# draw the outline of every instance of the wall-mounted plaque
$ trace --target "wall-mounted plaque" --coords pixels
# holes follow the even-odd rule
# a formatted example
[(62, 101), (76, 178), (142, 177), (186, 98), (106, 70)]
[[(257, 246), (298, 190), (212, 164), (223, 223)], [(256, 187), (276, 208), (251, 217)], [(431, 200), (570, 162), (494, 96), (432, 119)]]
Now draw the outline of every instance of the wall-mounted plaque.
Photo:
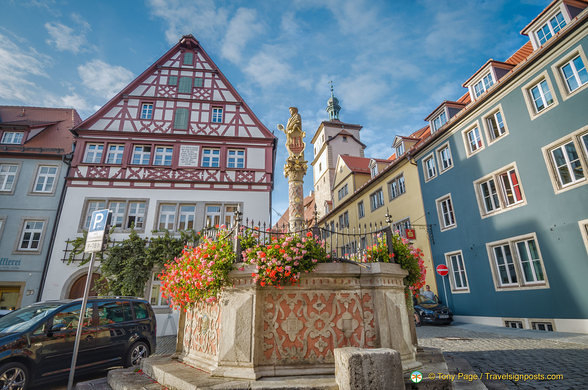
[(179, 162), (178, 166), (193, 167), (197, 167), (199, 164), (199, 146), (189, 145), (181, 145), (180, 148)]

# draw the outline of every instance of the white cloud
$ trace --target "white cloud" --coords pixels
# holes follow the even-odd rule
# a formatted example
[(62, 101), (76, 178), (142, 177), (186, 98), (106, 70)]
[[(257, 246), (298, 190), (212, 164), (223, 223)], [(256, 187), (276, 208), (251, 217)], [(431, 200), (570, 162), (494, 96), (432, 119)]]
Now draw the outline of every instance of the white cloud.
[(0, 98), (10, 101), (32, 104), (39, 101), (39, 94), (46, 94), (46, 91), (41, 90), (34, 81), (33, 76), (48, 77), (44, 69), (51, 64), (52, 60), (51, 58), (38, 52), (32, 48), (26, 48), (24, 44), (16, 44), (7, 36), (0, 34)]
[(250, 40), (263, 31), (263, 27), (257, 20), (257, 13), (255, 10), (243, 8), (239, 8), (236, 13), (236, 14), (230, 22), (224, 39), (222, 45), (221, 52), (223, 56), (233, 63), (238, 63), (241, 59), (241, 54), (248, 41)]
[(100, 60), (95, 59), (83, 65), (78, 66), (78, 72), (84, 85), (88, 88), (94, 91), (100, 96), (109, 99), (125, 87), (133, 78), (133, 73), (122, 66), (116, 66), (108, 64)]
[(222, 8), (217, 9), (214, 0), (193, 0), (189, 2), (178, 0), (149, 0), (147, 5), (151, 7), (152, 15), (162, 18), (168, 25), (165, 35), (169, 44), (176, 44), (182, 35), (193, 34), (198, 39), (204, 38), (214, 42), (221, 31), (227, 25), (228, 15), (228, 11)]
[(271, 54), (272, 50), (268, 48), (268, 49), (260, 52), (252, 57), (250, 61), (244, 69), (245, 73), (249, 75), (251, 79), (258, 83), (262, 87), (267, 88), (286, 83), (290, 83), (293, 77), (291, 70), (288, 64), (280, 60), (277, 53)]
[(80, 15), (74, 13), (71, 17), (74, 21), (76, 25), (75, 29), (58, 22), (49, 22), (45, 23), (45, 27), (50, 37), (51, 38), (46, 40), (47, 44), (55, 46), (58, 51), (70, 51), (77, 55), (87, 44), (86, 33), (91, 29), (89, 23), (82, 19)]
[(92, 108), (88, 103), (83, 97), (76, 93), (72, 93), (70, 94), (59, 98), (59, 106), (64, 107), (70, 107), (75, 109), (79, 112), (83, 112), (90, 111)]

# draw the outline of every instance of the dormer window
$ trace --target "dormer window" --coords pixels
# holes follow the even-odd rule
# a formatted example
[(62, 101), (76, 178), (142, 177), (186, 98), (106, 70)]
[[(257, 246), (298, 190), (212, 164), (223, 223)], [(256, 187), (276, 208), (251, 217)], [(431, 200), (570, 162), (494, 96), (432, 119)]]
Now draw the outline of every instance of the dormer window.
[(547, 41), (554, 35), (564, 27), (567, 25), (564, 18), (562, 12), (558, 12), (556, 15), (549, 19), (549, 21), (544, 24), (536, 33), (538, 39), (540, 44), (543, 45)]
[(434, 132), (440, 129), (447, 121), (447, 117), (445, 111), (442, 112), (442, 113), (434, 118), (432, 122), (432, 132)]
[(404, 142), (401, 142), (396, 148), (396, 156), (399, 157), (404, 154), (405, 151)]
[(483, 77), (480, 81), (473, 86), (474, 93), (476, 98), (478, 97), (488, 89), (494, 84), (494, 81), (491, 73), (488, 73), (487, 75)]
[(24, 136), (24, 132), (5, 131), (2, 135), (1, 143), (4, 144), (22, 144), (23, 136)]
[(376, 176), (378, 173), (378, 169), (377, 164), (375, 160), (371, 160), (369, 164), (370, 172), (372, 178)]

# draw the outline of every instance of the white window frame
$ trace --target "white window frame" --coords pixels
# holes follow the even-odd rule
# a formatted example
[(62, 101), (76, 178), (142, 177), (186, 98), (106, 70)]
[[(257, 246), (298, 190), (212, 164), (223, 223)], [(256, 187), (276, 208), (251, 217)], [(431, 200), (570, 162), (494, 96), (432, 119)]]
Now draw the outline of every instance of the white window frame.
[(384, 200), (383, 191), (381, 187), (380, 188), (370, 194), (370, 200), (371, 212), (372, 212), (378, 209), (384, 205)]
[[(527, 200), (520, 175), (515, 161), (497, 170), (478, 179), (473, 182), (474, 189), (478, 203), (479, 212), (482, 219), (527, 205)], [(522, 198), (510, 204), (508, 198), (508, 188), (504, 186), (504, 181), (502, 175), (506, 173), (509, 185), (513, 185), (511, 176), (507, 174), (513, 171), (516, 174), (518, 189)], [(496, 206), (496, 196), (498, 199), (498, 207), (488, 211), (486, 204), (486, 197), (483, 191), (483, 184), (488, 183), (493, 180), (496, 193), (491, 193), (492, 204)]]
[[(116, 227), (117, 232), (123, 232), (130, 231), (132, 222), (134, 225), (134, 231), (141, 232), (145, 230), (145, 224), (147, 207), (148, 201), (144, 199), (132, 199), (110, 198), (98, 199), (100, 198), (87, 198), (84, 202), (84, 211), (81, 218), (78, 231), (87, 230), (91, 219), (92, 212), (98, 210), (107, 208), (113, 210), (113, 218), (112, 225)], [(121, 213), (121, 208), (117, 207), (114, 211), (112, 208), (113, 203), (124, 203), (124, 209)], [(115, 226), (115, 222), (116, 215), (122, 216), (122, 226)]]
[(555, 80), (561, 95), (564, 101), (573, 96), (588, 88), (588, 82), (580, 85), (575, 90), (571, 91), (569, 89), (562, 70), (563, 66), (579, 56), (582, 60), (585, 67), (588, 72), (588, 59), (582, 46), (580, 44), (565, 56), (551, 66), (552, 71), (555, 76)]
[[(435, 133), (436, 132), (445, 125), (448, 121), (448, 115), (444, 107), (441, 112), (432, 119), (430, 123), (431, 130), (431, 134)], [(444, 121), (441, 121), (441, 117), (444, 117)]]
[(225, 204), (223, 208), (224, 214), (224, 225), (228, 228), (233, 227), (236, 221), (235, 218), (235, 212), (239, 210), (240, 205), (236, 204)]
[[(437, 167), (435, 157), (433, 153), (430, 154), (423, 158), (422, 162), (422, 166), (425, 180), (425, 182), (427, 182), (437, 177)], [(429, 160), (431, 163), (431, 165), (428, 164)]]
[[(151, 153), (153, 148), (152, 145), (133, 145), (133, 152), (131, 158), (131, 165), (150, 165)], [(138, 161), (134, 161), (136, 157), (138, 157)]]
[[(449, 270), (449, 277), (450, 287), (453, 293), (470, 293), (470, 286), (465, 265), (465, 263), (462, 250), (458, 250), (456, 251), (448, 252), (444, 254), (445, 258), (445, 263)], [(460, 276), (459, 277), (461, 283), (465, 282), (465, 286), (457, 286), (456, 276)], [(458, 260), (457, 266), (458, 264), (457, 270), (454, 266), (454, 258)]]
[[(54, 194), (57, 186), (59, 170), (59, 166), (53, 165), (39, 165), (37, 169), (36, 177), (31, 190), (31, 194), (36, 194), (49, 195)], [(44, 169), (49, 169), (55, 171), (53, 173), (43, 172)], [(41, 189), (37, 189), (37, 185), (41, 185)], [(46, 187), (51, 186), (48, 188)]]
[(105, 164), (109, 164), (118, 165), (122, 164), (124, 154), (125, 144), (109, 144), (106, 157)]
[[(20, 164), (4, 163), (0, 163), (0, 194), (13, 194), (15, 189), (19, 174), (20, 168)], [(8, 183), (9, 178), (13, 178), (9, 185)]]
[[(533, 120), (547, 112), (555, 107), (559, 104), (558, 100), (557, 95), (547, 71), (547, 69), (522, 87), (521, 89), (531, 120)], [(539, 85), (543, 81), (545, 81), (547, 85), (551, 95), (553, 102), (539, 111), (538, 112), (536, 107), (535, 102), (532, 96), (531, 91), (534, 87)], [(542, 94), (543, 97), (544, 90)]]
[(340, 200), (344, 198), (348, 193), (348, 184), (346, 183), (343, 187), (338, 190), (338, 200)]
[[(535, 30), (534, 34), (537, 40), (537, 45), (542, 46), (546, 43), (552, 38), (560, 31), (568, 25), (569, 21), (566, 17), (564, 12), (560, 11), (553, 14), (546, 19), (545, 23), (541, 24), (539, 28)], [(547, 39), (546, 37), (544, 42), (541, 42), (541, 39), (539, 35), (539, 31), (543, 31), (546, 26), (548, 30), (549, 36)], [(563, 21), (563, 26), (561, 26), (561, 22), (557, 22), (557, 16), (561, 14)], [(556, 27), (552, 23), (554, 19), (557, 23)], [(544, 38), (548, 35), (544, 34)]]
[(405, 193), (406, 193), (406, 189), (404, 176), (403, 173), (393, 178), (389, 183), (388, 181), (388, 185), (389, 199), (390, 201), (397, 198)]
[[(555, 194), (559, 194), (566, 191), (581, 187), (588, 184), (588, 147), (585, 142), (588, 142), (588, 125), (587, 125), (541, 148), (549, 175)], [(581, 179), (575, 179), (571, 182), (566, 184), (562, 183), (560, 174), (557, 168), (557, 165), (553, 157), (553, 151), (569, 143), (572, 142), (579, 159), (580, 165), (585, 176)], [(569, 160), (568, 156), (565, 160)]]
[(213, 106), (212, 109), (211, 122), (214, 123), (224, 123), (224, 111), (223, 107), (215, 106)]
[[(477, 120), (475, 123), (466, 128), (462, 132), (462, 136), (466, 153), (467, 158), (468, 158), (481, 151), (485, 148), (485, 144), (484, 140), (483, 131), (479, 125)], [(477, 130), (480, 146), (476, 141), (477, 148), (472, 150), (472, 140), (470, 136), (476, 129)]]
[[(437, 210), (438, 215), (438, 219), (441, 232), (453, 229), (457, 227), (457, 222), (455, 213), (455, 209), (453, 204), (451, 192), (436, 199), (435, 202)], [(451, 216), (450, 220), (446, 222), (446, 214)], [(448, 204), (451, 207), (447, 207)], [(446, 212), (448, 210), (449, 214)]]
[[(439, 162), (439, 174), (442, 174), (453, 168), (454, 164), (453, 158), (449, 142), (446, 142), (440, 146), (436, 150), (437, 159)], [(447, 150), (449, 159), (448, 160), (444, 159), (444, 151)], [(447, 160), (448, 163), (447, 166), (444, 166)]]
[(371, 178), (377, 176), (378, 172), (378, 166), (376, 161), (372, 159), (369, 163), (370, 174)]
[(236, 169), (245, 168), (245, 149), (228, 149), (227, 156), (227, 168)]
[(24, 136), (24, 132), (22, 131), (4, 131), (2, 135), (2, 138), (0, 142), (2, 144), (17, 145), (21, 145), (23, 142)]
[(91, 220), (93, 210), (94, 211), (105, 209), (107, 204), (107, 199), (97, 199), (91, 198), (93, 199), (86, 199), (84, 203), (84, 213), (82, 214), (82, 218), (80, 222), (80, 230), (88, 230)]
[[(129, 229), (133, 223), (135, 230), (139, 231), (143, 231), (145, 228), (147, 205), (146, 201), (129, 200), (127, 207), (127, 215), (125, 219), (125, 229)], [(133, 219), (131, 222), (131, 217)], [(140, 206), (143, 205), (143, 207)]]
[(365, 202), (361, 201), (359, 202), (358, 203), (358, 219), (365, 217), (365, 210), (364, 203)]
[[(478, 98), (483, 94), (491, 87), (496, 83), (492, 70), (482, 77), (474, 84), (472, 84), (472, 90), (474, 95), (474, 99)], [(481, 88), (475, 88), (479, 86)]]
[[(27, 218), (22, 221), (21, 230), (15, 252), (26, 253), (41, 253), (43, 246), (44, 237), (47, 224), (47, 219), (31, 218)], [(29, 238), (27, 242), (27, 246), (23, 247), (24, 242), (26, 234), (29, 234)], [(36, 241), (38, 246), (35, 248), (31, 248), (31, 244)], [(36, 225), (27, 229), (27, 223), (33, 223)], [(37, 226), (40, 222), (41, 226)]]
[[(176, 229), (179, 231), (192, 230), (196, 228), (196, 212), (197, 208), (196, 204), (180, 204), (178, 208), (178, 215)], [(193, 210), (189, 210), (189, 208), (193, 208)]]
[(140, 119), (146, 120), (150, 120), (153, 119), (153, 114), (154, 104), (152, 103), (146, 102), (141, 104)]
[[(504, 111), (501, 104), (500, 104), (484, 116), (482, 122), (483, 122), (484, 130), (486, 134), (486, 138), (488, 145), (490, 145), (506, 137), (509, 133), (507, 122), (505, 118)], [(490, 123), (490, 119), (492, 118), (498, 127), (499, 132), (500, 130), (498, 123), (497, 114), (499, 114), (502, 120), (503, 128), (503, 132), (499, 136), (495, 137), (493, 127)]]
[(173, 147), (164, 145), (155, 145), (154, 150), (153, 165), (162, 166), (171, 166), (173, 161)]
[(201, 166), (205, 168), (220, 168), (220, 148), (214, 148), (206, 147), (202, 149), (202, 157)]
[(177, 220), (178, 204), (174, 203), (167, 203), (163, 202), (158, 204), (158, 209), (156, 227), (157, 231), (167, 230), (171, 232), (175, 231)]
[[(507, 291), (518, 290), (541, 289), (549, 288), (549, 282), (536, 233), (531, 233), (487, 243), (486, 247), (494, 284), (495, 286), (495, 291)], [(540, 267), (544, 280), (542, 281), (526, 281), (524, 274), (523, 267), (517, 243), (527, 243), (532, 240), (534, 241), (538, 257), (536, 260)], [(495, 253), (495, 248), (501, 248), (501, 253), (507, 253), (504, 248), (508, 248), (511, 256), (512, 264), (512, 270), (508, 270), (508, 283), (503, 283), (500, 276), (499, 267)], [(517, 278), (515, 282), (513, 275)]]
[(110, 200), (108, 203), (108, 209), (112, 211), (111, 226), (116, 228), (123, 229), (125, 225), (126, 221), (125, 216), (126, 216), (127, 202), (124, 200)]
[[(205, 221), (204, 226), (207, 227), (214, 228), (222, 224), (222, 211), (223, 209), (221, 204), (205, 204)], [(211, 207), (218, 207), (218, 211), (214, 210), (210, 210)]]
[[(151, 285), (149, 291), (149, 301), (152, 307), (169, 307), (169, 299), (167, 298), (165, 299), (162, 297), (161, 282), (158, 277), (158, 272), (153, 272), (151, 280)], [(154, 297), (154, 288), (156, 292)]]
[(346, 211), (344, 212), (338, 216), (339, 225), (339, 229), (348, 228), (349, 228), (349, 216), (348, 211)]
[(405, 146), (403, 141), (401, 141), (396, 148), (396, 156), (397, 158), (401, 156), (405, 153)]
[(394, 232), (398, 231), (400, 236), (406, 238), (406, 229), (410, 229), (411, 227), (410, 218), (408, 217), (400, 220), (392, 224), (392, 231)]
[(87, 143), (85, 146), (85, 150), (84, 157), (82, 162), (86, 164), (100, 164), (104, 153), (104, 143)]

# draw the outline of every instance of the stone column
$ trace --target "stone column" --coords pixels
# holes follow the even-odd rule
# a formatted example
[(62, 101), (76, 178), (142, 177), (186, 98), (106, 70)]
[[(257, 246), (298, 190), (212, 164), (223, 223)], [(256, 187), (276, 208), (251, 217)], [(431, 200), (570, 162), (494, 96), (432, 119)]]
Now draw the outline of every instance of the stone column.
[(304, 197), (303, 188), (303, 179), (307, 168), (306, 161), (302, 161), (299, 163), (293, 159), (289, 158), (284, 169), (285, 175), (288, 179), (289, 187), (289, 230), (294, 231), (299, 230), (305, 227), (304, 212), (304, 206), (303, 201)]

